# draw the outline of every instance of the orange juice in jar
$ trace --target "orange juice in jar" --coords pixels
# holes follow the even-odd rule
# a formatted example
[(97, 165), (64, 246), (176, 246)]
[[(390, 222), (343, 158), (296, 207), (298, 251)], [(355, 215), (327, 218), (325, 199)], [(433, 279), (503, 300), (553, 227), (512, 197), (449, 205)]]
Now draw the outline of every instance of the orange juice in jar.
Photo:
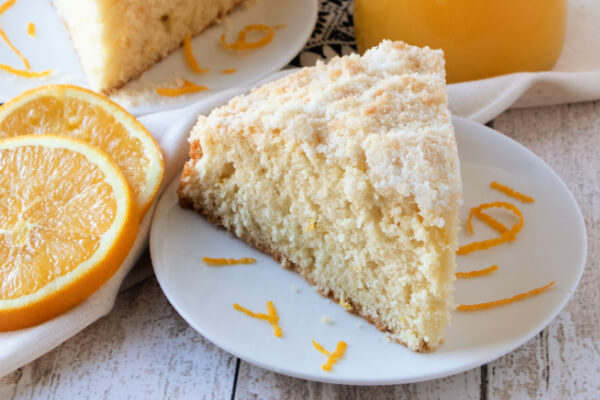
[(513, 72), (549, 70), (559, 57), (564, 41), (566, 22), (566, 0), (354, 0), (354, 16), (356, 40), (360, 53), (384, 39), (401, 40), (409, 44), (444, 49), (448, 83), (484, 78)]

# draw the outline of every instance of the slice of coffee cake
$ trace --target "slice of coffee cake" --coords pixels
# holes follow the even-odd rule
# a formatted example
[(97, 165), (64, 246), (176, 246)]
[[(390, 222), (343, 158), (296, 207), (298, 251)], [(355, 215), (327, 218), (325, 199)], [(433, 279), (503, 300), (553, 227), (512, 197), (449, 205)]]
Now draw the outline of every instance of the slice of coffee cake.
[(142, 74), (146, 70), (180, 46), (187, 35), (197, 35), (231, 11), (241, 0), (180, 0), (176, 1), (164, 0), (52, 0), (68, 31), (83, 68), (87, 75), (92, 89), (105, 93), (109, 93)]
[(216, 109), (207, 117), (201, 116), (190, 136), (191, 151), (179, 187), (180, 205), (195, 209), (217, 224), (222, 225), (239, 237), (271, 255), (286, 267), (296, 270), (320, 292), (335, 299), (414, 351), (431, 351), (440, 345), (449, 320), (452, 298), (461, 185), (458, 154), (446, 98), (443, 52), (409, 46), (399, 42), (385, 41), (362, 56), (352, 55), (307, 68), (233, 99), (228, 105)]

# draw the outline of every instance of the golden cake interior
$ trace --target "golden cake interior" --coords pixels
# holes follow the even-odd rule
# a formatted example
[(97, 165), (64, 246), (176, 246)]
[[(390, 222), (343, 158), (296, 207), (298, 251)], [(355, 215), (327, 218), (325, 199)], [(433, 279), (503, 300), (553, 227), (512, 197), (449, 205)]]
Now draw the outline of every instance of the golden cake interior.
[(186, 35), (196, 35), (217, 21), (243, 0), (53, 0), (66, 27), (93, 89), (107, 93), (121, 86), (140, 75), (146, 70), (181, 45)]
[(456, 241), (461, 190), (459, 163), (445, 88), (443, 54), (439, 51), (408, 46), (402, 43), (386, 41), (361, 57), (352, 55), (307, 68), (234, 99), (228, 104), (199, 119), (190, 136), (190, 158), (185, 167), (179, 190), (180, 204), (193, 208), (258, 248), (271, 254), (285, 266), (295, 269), (321, 293), (349, 305), (354, 312), (373, 322), (397, 341), (416, 351), (433, 350), (439, 346), (449, 321), (454, 277)]

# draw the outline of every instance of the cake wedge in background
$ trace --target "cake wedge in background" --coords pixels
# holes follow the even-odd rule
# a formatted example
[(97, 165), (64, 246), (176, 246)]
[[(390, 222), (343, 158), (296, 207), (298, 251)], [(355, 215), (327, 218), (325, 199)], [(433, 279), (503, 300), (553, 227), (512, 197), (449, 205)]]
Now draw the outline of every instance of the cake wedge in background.
[(409, 46), (399, 42), (384, 41), (361, 57), (354, 55), (333, 59), (328, 63), (304, 69), (235, 98), (206, 117), (201, 115), (190, 136), (190, 159), (185, 165), (179, 189), (180, 205), (194, 209), (300, 274), (322, 294), (333, 298), (346, 308), (370, 321), (397, 341), (416, 351), (432, 351), (440, 345), (449, 322), (453, 288), (459, 205), (462, 191), (457, 150), (446, 98), (443, 52)]
[(68, 31), (83, 68), (94, 90), (108, 93), (140, 75), (158, 61), (180, 46), (186, 36), (198, 34), (231, 11), (241, 0), (180, 0), (176, 2), (165, 0), (52, 0)]

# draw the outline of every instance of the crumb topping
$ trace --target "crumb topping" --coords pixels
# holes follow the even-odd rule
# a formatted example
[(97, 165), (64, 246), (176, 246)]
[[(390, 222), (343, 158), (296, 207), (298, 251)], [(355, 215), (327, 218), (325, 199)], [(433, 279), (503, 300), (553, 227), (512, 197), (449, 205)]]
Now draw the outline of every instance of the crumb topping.
[[(323, 158), (343, 161), (353, 168), (368, 172), (377, 194), (414, 197), (426, 222), (441, 227), (445, 226), (444, 212), (455, 207), (460, 202), (461, 184), (454, 136), (447, 104), (443, 55), (439, 50), (421, 49), (397, 42), (384, 41), (377, 47), (370, 50), (361, 58), (357, 55), (333, 58), (328, 64), (318, 63), (316, 67), (304, 69), (256, 89), (244, 96), (238, 96), (227, 105), (216, 109), (206, 118), (201, 117), (190, 139), (194, 141), (199, 133), (206, 132), (228, 136), (235, 142), (237, 135), (256, 135), (256, 132), (245, 131), (247, 126), (256, 126), (262, 134), (254, 140), (268, 142), (270, 135), (278, 135), (291, 145), (296, 144), (311, 158)], [(360, 187), (348, 185), (348, 192), (361, 191)]]

